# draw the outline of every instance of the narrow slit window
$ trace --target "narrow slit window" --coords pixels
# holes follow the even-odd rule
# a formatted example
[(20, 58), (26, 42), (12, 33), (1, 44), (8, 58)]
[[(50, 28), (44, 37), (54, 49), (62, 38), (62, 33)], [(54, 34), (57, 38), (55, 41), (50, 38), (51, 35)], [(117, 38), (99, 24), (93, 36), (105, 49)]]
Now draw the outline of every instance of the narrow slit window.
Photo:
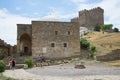
[(55, 35), (58, 35), (58, 31), (55, 31)]
[(70, 35), (70, 31), (68, 31), (67, 34)]
[(51, 43), (51, 47), (55, 47), (55, 43)]
[(63, 46), (66, 47), (67, 47), (67, 43), (63, 43)]

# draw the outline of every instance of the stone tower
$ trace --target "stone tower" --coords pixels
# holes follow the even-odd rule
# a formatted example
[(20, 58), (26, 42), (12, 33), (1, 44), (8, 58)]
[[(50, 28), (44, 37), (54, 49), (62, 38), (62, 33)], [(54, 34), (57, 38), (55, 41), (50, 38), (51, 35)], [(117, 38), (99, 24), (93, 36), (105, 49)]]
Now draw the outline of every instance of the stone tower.
[(104, 10), (102, 8), (98, 7), (96, 8), (94, 8), (90, 10), (86, 10), (86, 9), (82, 11), (79, 12), (79, 17), (71, 19), (72, 22), (79, 22), (80, 26), (83, 26), (89, 29), (89, 30), (93, 30), (96, 25), (103, 25), (104, 23)]

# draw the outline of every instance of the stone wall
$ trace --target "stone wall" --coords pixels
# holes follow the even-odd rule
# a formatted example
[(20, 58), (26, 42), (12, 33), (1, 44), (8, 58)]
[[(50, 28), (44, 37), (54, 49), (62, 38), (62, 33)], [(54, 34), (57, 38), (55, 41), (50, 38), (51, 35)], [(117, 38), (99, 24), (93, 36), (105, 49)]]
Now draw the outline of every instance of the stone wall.
[(69, 57), (71, 56), (80, 55), (80, 40), (79, 29), (79, 25), (78, 23), (66, 22), (57, 22), (41, 21), (32, 21), (32, 55), (33, 57), (37, 57), (41, 54), (43, 53), (46, 57), (53, 58)]
[(72, 22), (79, 22), (79, 17), (74, 17), (76, 18), (72, 18), (71, 21)]
[(118, 50), (113, 50), (112, 52), (105, 55), (98, 56), (95, 58), (99, 61), (109, 61), (116, 60), (120, 60), (120, 49), (116, 49)]

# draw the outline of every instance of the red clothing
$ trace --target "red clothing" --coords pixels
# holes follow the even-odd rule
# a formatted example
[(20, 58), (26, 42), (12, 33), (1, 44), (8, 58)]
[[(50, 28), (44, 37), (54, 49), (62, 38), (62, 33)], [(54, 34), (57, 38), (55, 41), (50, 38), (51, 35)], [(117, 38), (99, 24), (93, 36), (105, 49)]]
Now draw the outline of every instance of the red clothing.
[(12, 60), (10, 60), (9, 63), (9, 65), (12, 65)]

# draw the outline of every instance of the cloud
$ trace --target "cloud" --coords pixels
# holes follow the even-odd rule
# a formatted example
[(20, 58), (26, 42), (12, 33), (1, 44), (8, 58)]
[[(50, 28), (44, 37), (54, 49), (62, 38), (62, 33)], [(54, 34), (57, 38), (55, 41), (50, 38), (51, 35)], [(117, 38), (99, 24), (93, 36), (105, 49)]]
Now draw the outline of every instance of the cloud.
[(77, 4), (82, 2), (86, 2), (86, 0), (70, 0), (71, 2), (76, 3), (77, 3)]
[(63, 11), (60, 10), (56, 8), (50, 7), (50, 10), (46, 16), (41, 17), (41, 20), (54, 21), (64, 21), (62, 20), (69, 18), (77, 16), (76, 15), (76, 13), (70, 13), (72, 14), (67, 13), (69, 14), (64, 14)]
[(16, 7), (16, 10), (19, 10), (17, 11), (21, 10), (21, 7)]
[(22, 17), (22, 16), (9, 13), (9, 11), (7, 9), (3, 8), (4, 9), (0, 9), (0, 37), (2, 40), (6, 40), (4, 41), (6, 42), (13, 45), (17, 43), (16, 42), (17, 38), (16, 40), (17, 34), (17, 28), (16, 24), (23, 23), (24, 24), (31, 23), (31, 19), (32, 21), (33, 19), (25, 17)]
[[(17, 39), (16, 40), (17, 36), (17, 28), (16, 24), (30, 24), (31, 22), (31, 20), (38, 20), (37, 18), (31, 18), (20, 16), (21, 15), (12, 14), (5, 8), (1, 9), (0, 10), (0, 38), (9, 44), (13, 44), (11, 45), (18, 44), (16, 43)], [(76, 14), (68, 14), (70, 15), (66, 14), (66, 15), (64, 14), (60, 11), (55, 8), (52, 8), (51, 6), (50, 10), (47, 15), (41, 17), (39, 20), (53, 21), (60, 21), (67, 18), (71, 17), (71, 15), (74, 16), (76, 16)], [(36, 15), (39, 13), (33, 13)]]
[(38, 4), (39, 3), (34, 1), (36, 0), (26, 0), (29, 5), (33, 6), (37, 6)]
[[(85, 9), (89, 9), (94, 8), (99, 6), (100, 7), (104, 9), (105, 24), (113, 24), (115, 28), (116, 27), (120, 29), (120, 22), (119, 24), (120, 18), (120, 14), (119, 16), (120, 12), (120, 7), (119, 3), (120, 5), (120, 0), (102, 0), (99, 2), (91, 3), (87, 3), (87, 0), (84, 0), (82, 1), (85, 3), (82, 3), (78, 2), (83, 0), (80, 0), (71, 0), (72, 2), (75, 1), (74, 4), (78, 7), (76, 8), (78, 12), (79, 11)], [(109, 19), (106, 19), (107, 18)]]
[(37, 12), (32, 13), (35, 15), (39, 15), (39, 13)]
[[(102, 6), (105, 10), (105, 16), (109, 17), (108, 21), (105, 22), (107, 23), (111, 23), (115, 26), (113, 27), (118, 27), (120, 30), (120, 26), (117, 25), (120, 25), (119, 20), (120, 22), (120, 14), (119, 16), (120, 12), (120, 4), (119, 6), (120, 2), (119, 0), (107, 0), (105, 1), (104, 1), (100, 4), (98, 5)], [(104, 6), (106, 5), (111, 5), (109, 6)]]

